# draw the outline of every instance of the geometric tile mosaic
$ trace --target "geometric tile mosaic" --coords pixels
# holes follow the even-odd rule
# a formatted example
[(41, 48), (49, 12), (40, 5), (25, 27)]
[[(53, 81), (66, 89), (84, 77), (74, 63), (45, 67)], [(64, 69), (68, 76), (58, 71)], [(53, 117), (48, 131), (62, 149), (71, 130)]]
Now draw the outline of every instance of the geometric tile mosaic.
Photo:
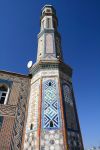
[(58, 91), (58, 85), (56, 81), (51, 79), (45, 80), (44, 78), (43, 83), (42, 98), (42, 127), (45, 129), (56, 129), (60, 128), (60, 103)]
[[(39, 99), (39, 94), (40, 80), (37, 80), (36, 82), (31, 85), (31, 89), (30, 94), (31, 92), (30, 96), (29, 105), (28, 112), (27, 125), (26, 124), (27, 128), (26, 126), (27, 133), (29, 131), (30, 133), (30, 127), (32, 131), (33, 129), (33, 131), (37, 130), (38, 126), (38, 111), (39, 103), (38, 105)], [(32, 125), (32, 128), (31, 127)]]
[(63, 93), (63, 101), (64, 105), (65, 119), (67, 125), (66, 128), (67, 126), (68, 136), (68, 140), (69, 150), (75, 149), (76, 150), (81, 150), (81, 149), (83, 150), (80, 137), (79, 133), (80, 131), (78, 127), (78, 123), (76, 118), (75, 109), (73, 102), (72, 91), (70, 85), (67, 85), (69, 84), (64, 82), (62, 85)]
[(64, 84), (63, 83), (63, 88), (64, 98), (65, 102), (71, 104), (69, 105), (73, 105), (72, 96), (71, 90), (69, 86), (70, 85)]
[(39, 141), (37, 132), (38, 124), (38, 114), (39, 102), (40, 90), (39, 86), (40, 88), (40, 80), (37, 80), (36, 82), (31, 85), (30, 97), (29, 100), (28, 115), (26, 126), (25, 140), (24, 143), (24, 150), (38, 150), (38, 141)]
[(72, 90), (71, 89), (70, 85), (68, 85), (68, 84), (64, 82), (62, 86), (63, 92), (62, 91), (63, 95), (63, 99), (64, 107), (65, 117), (68, 130), (69, 128), (72, 129), (77, 130), (77, 125), (75, 111), (73, 104)]
[(81, 150), (82, 148), (82, 146), (80, 136), (78, 132), (70, 131), (68, 131), (68, 140), (69, 150), (75, 149), (76, 150)]
[(64, 145), (62, 131), (58, 130), (45, 130), (47, 131), (43, 131), (41, 135), (41, 150), (64, 150)]
[(38, 140), (37, 136), (37, 132), (31, 132), (29, 133), (28, 133), (25, 135), (25, 139), (24, 150), (38, 150), (37, 145)]
[(17, 115), (16, 116), (14, 125), (13, 130), (11, 144), (11, 150), (14, 149), (19, 150), (21, 146), (22, 142), (23, 127), (24, 126), (25, 116), (25, 102), (26, 102), (21, 95), (19, 101), (17, 108), (17, 113), (16, 111)]

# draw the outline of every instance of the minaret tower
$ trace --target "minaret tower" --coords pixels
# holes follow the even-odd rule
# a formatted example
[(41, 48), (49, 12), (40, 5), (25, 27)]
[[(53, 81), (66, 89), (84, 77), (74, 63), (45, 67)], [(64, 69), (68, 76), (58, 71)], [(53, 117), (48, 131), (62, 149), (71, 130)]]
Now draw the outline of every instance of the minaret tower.
[(55, 9), (50, 5), (45, 5), (41, 12), (40, 25), (41, 25), (40, 29), (40, 33), (38, 35), (38, 45), (37, 60), (35, 64), (31, 65), (29, 70), (32, 77), (31, 80), (31, 84), (29, 100), (26, 123), (25, 131), (24, 146), (24, 150), (84, 150), (83, 146), (81, 133), (78, 118), (75, 101), (73, 92), (72, 79), (72, 69), (67, 65), (63, 61), (61, 46), (61, 40), (60, 35), (57, 30), (58, 25), (58, 21)]

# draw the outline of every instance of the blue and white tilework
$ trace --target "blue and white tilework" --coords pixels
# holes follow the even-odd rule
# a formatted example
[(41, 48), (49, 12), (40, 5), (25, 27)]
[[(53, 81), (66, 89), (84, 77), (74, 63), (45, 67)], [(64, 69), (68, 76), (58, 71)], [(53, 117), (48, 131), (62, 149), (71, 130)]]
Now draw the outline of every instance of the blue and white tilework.
[(42, 128), (47, 129), (56, 129), (60, 128), (61, 124), (60, 117), (60, 100), (58, 90), (59, 92), (58, 88), (58, 84), (57, 80), (46, 78), (47, 79), (43, 79), (43, 83), (42, 98)]

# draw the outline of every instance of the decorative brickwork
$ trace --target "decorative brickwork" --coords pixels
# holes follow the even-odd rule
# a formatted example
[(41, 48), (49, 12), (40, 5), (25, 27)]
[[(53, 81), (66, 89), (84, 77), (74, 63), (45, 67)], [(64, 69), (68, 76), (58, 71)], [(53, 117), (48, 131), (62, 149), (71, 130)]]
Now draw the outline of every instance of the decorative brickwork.
[[(17, 105), (19, 97), (20, 97), (20, 93), (21, 87), (24, 83), (26, 85), (29, 80), (29, 77), (27, 76), (17, 74), (13, 73), (12, 73), (1, 71), (0, 74), (0, 81), (2, 79), (3, 80), (7, 80), (11, 82), (12, 82), (11, 89), (8, 99), (7, 104), (12, 105)], [(27, 91), (27, 88), (26, 89)]]
[(0, 132), (0, 150), (3, 149), (5, 150), (12, 149), (20, 150), (22, 145), (23, 129), (24, 128), (25, 116), (26, 112), (25, 114), (28, 98), (28, 94), (29, 90), (26, 88), (29, 87), (29, 78), (25, 76), (6, 72), (0, 72), (0, 78), (1, 84), (7, 84), (10, 90), (9, 95), (7, 98), (7, 104), (0, 104), (0, 113), (1, 113), (3, 117), (3, 121), (2, 126)]
[(71, 87), (68, 83), (64, 82), (63, 83), (62, 87), (63, 89), (63, 100), (64, 104), (65, 116), (67, 123), (67, 128), (68, 128), (72, 129), (77, 130), (77, 124), (76, 119), (75, 112), (73, 104), (72, 92)]
[[(31, 149), (35, 147), (38, 147), (39, 140), (38, 135), (38, 121), (39, 117), (38, 119), (39, 113), (39, 109), (38, 111), (39, 106), (39, 102), (40, 98), (39, 100), (40, 92), (40, 80), (38, 80), (31, 85), (30, 96), (29, 101), (28, 116), (26, 126), (25, 137), (25, 141), (24, 150), (27, 150), (29, 148)], [(34, 138), (34, 140), (32, 143), (32, 139)]]
[[(30, 96), (29, 104), (28, 115), (26, 128), (26, 132), (30, 131), (31, 130), (37, 130), (38, 126), (38, 108), (39, 98), (39, 94), (40, 80), (37, 80), (36, 82), (31, 85)], [(31, 125), (32, 123), (32, 129), (30, 129)]]
[(22, 138), (24, 124), (25, 118), (25, 106), (24, 102), (22, 98), (20, 98), (17, 108), (17, 112), (14, 126), (12, 140), (11, 147), (12, 149), (16, 149), (17, 150), (21, 148)]
[(30, 150), (28, 149), (33, 150), (38, 150), (37, 144), (39, 139), (38, 140), (37, 131), (32, 132), (34, 131), (31, 132), (31, 131), (27, 133), (26, 132), (25, 139), (24, 150)]
[(28, 97), (28, 94), (29, 90), (28, 92), (27, 87), (29, 87), (29, 83), (27, 82), (24, 84), (22, 80), (21, 85), (20, 94), (19, 101), (17, 107), (17, 109), (15, 121), (12, 135), (11, 148), (11, 149), (15, 149), (17, 150), (21, 149), (22, 145), (22, 138), (24, 133), (23, 132), (24, 125), (25, 121), (26, 107), (28, 103), (28, 99), (27, 95)]
[(0, 131), (0, 150), (8, 150), (9, 149), (11, 140), (12, 132), (14, 121), (15, 118), (13, 117), (7, 116), (3, 116), (3, 122), (2, 127)]
[(16, 110), (16, 106), (12, 105), (0, 105), (0, 113), (4, 116), (15, 116)]
[(78, 123), (76, 117), (75, 108), (73, 100), (72, 90), (72, 86), (67, 82), (63, 80), (62, 84), (63, 98), (64, 108), (65, 114), (66, 126), (68, 134), (68, 140), (69, 150), (72, 150), (74, 148), (81, 150), (82, 148), (82, 143), (81, 139), (80, 130), (78, 126)]

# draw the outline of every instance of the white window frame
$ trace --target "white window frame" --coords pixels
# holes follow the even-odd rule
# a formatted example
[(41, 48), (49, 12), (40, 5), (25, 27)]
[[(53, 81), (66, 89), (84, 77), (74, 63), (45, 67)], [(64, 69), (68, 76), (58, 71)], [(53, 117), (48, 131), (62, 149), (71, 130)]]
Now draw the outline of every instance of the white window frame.
[[(4, 104), (3, 102), (4, 105), (8, 103), (7, 102), (10, 90), (8, 86), (8, 85), (2, 83), (1, 82), (0, 87), (5, 86), (7, 89), (7, 91), (0, 91), (0, 98), (3, 97), (5, 97)], [(2, 96), (2, 93), (6, 93), (6, 96)]]

